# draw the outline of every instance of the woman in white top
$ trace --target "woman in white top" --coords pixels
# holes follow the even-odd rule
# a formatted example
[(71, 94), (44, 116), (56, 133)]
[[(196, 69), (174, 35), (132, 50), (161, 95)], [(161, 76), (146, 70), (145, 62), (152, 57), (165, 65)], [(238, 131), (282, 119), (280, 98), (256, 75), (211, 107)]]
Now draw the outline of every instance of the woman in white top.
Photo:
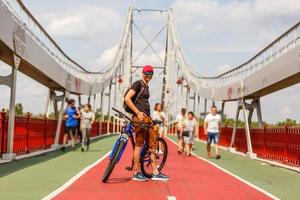
[(197, 122), (193, 112), (189, 112), (187, 117), (184, 121), (183, 126), (183, 138), (185, 145), (185, 151), (187, 156), (189, 156), (191, 155), (191, 151), (192, 145), (194, 141), (194, 138), (196, 134), (197, 126)]
[(85, 145), (87, 147), (87, 151), (89, 149), (90, 139), (90, 133), (92, 126), (92, 125), (94, 122), (94, 114), (91, 109), (91, 105), (90, 104), (86, 104), (84, 107), (84, 108), (81, 113), (81, 121), (82, 139), (82, 145), (81, 150), (83, 153)]
[[(158, 129), (159, 137), (163, 138), (165, 133), (165, 126), (167, 125), (166, 116), (165, 118), (165, 113), (162, 111), (163, 109), (162, 105), (160, 103), (156, 103), (154, 107), (154, 111), (152, 115), (152, 119), (155, 120), (161, 121), (162, 122), (159, 126), (158, 124)], [(159, 146), (159, 153), (162, 153), (161, 146), (161, 144), (159, 144), (160, 148)]]

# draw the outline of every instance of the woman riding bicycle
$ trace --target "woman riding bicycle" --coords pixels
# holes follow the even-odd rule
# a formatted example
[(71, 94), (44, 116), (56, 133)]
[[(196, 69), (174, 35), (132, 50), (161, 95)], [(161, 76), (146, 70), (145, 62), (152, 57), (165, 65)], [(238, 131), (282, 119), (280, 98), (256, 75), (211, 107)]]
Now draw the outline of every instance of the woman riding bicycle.
[[(133, 116), (133, 121), (138, 121), (151, 124), (152, 120), (150, 116), (150, 109), (149, 98), (150, 96), (148, 84), (152, 78), (154, 72), (152, 66), (148, 65), (143, 67), (142, 75), (143, 79), (138, 81), (134, 82), (128, 91), (125, 96), (125, 102), (132, 112)], [(134, 171), (133, 180), (140, 181), (146, 181), (149, 179), (143, 175), (140, 171), (139, 167), (139, 163), (140, 153), (145, 141), (148, 143), (149, 147), (152, 168), (153, 170), (152, 180), (160, 180), (164, 181), (169, 180), (169, 177), (165, 175), (158, 171), (156, 161), (156, 153), (155, 153), (157, 145), (156, 138), (158, 133), (156, 129), (152, 127), (150, 128), (144, 129), (138, 124), (134, 124), (135, 131), (136, 135), (136, 146), (133, 153), (134, 161)]]

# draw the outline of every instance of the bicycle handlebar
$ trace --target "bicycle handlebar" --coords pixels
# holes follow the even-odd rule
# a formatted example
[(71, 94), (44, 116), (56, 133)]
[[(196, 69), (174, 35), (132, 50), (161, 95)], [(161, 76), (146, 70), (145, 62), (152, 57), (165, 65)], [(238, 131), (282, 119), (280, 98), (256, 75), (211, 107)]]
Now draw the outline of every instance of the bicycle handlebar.
[(159, 120), (153, 120), (151, 124), (148, 124), (144, 122), (137, 121), (133, 121), (132, 119), (122, 112), (113, 107), (112, 106), (112, 110), (113, 110), (118, 113), (119, 116), (123, 118), (125, 118), (131, 122), (131, 123), (140, 124), (148, 127), (152, 127), (152, 126), (161, 124), (163, 122)]

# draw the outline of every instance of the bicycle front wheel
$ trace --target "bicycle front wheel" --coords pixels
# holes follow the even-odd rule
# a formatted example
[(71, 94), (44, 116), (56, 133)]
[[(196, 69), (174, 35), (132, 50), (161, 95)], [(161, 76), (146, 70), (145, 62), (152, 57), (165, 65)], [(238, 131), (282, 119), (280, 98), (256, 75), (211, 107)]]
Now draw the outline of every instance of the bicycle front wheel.
[(103, 175), (102, 180), (103, 183), (106, 183), (112, 172), (115, 166), (118, 161), (118, 159), (125, 145), (126, 144), (124, 140), (120, 140), (120, 142), (116, 150), (116, 152), (112, 158), (109, 162), (109, 163)]
[[(166, 162), (168, 153), (168, 149), (167, 144), (163, 138), (158, 138), (157, 141), (157, 146), (155, 156), (156, 156), (156, 160), (155, 160), (158, 171), (161, 171), (163, 168)], [(148, 150), (142, 157), (140, 161), (140, 165), (141, 171), (147, 178), (151, 178), (153, 170), (151, 162), (150, 153)]]

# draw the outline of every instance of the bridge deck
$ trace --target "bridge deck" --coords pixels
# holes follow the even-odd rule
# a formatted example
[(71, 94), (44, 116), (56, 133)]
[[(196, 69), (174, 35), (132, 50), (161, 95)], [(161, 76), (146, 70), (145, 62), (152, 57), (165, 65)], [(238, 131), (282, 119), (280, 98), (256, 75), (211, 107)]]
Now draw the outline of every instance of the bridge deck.
[[(111, 147), (116, 138), (114, 137), (109, 137), (100, 140), (92, 144), (91, 151), (87, 153), (83, 153), (79, 151), (62, 153), (59, 151), (36, 157), (0, 165), (0, 187), (1, 198), (6, 199), (40, 199), (58, 188), (81, 170), (98, 159), (111, 149)], [(214, 179), (218, 180), (215, 187), (218, 192), (213, 197), (226, 199), (230, 199), (232, 194), (239, 195), (252, 194), (264, 198), (261, 193), (232, 177), (226, 174), (209, 164), (194, 157), (190, 158), (180, 157), (176, 155), (176, 149), (174, 145), (169, 142), (170, 150), (170, 155), (165, 172), (171, 175), (172, 180), (168, 183), (156, 183), (152, 182), (146, 183), (152, 190), (159, 193), (164, 200), (169, 195), (173, 195), (180, 199), (184, 195), (200, 195), (196, 197), (209, 195), (213, 195), (213, 189), (208, 189)], [(258, 162), (222, 151), (222, 160), (209, 159), (211, 161), (244, 179), (282, 199), (300, 199), (299, 188), (300, 176), (296, 173), (291, 171), (266, 165)], [(100, 194), (104, 192), (114, 191), (125, 192), (137, 187), (141, 189), (141, 185), (129, 180), (131, 173), (124, 170), (124, 166), (127, 166), (130, 160), (130, 150), (128, 156), (125, 157), (117, 168), (112, 177), (113, 184), (103, 185), (100, 181), (101, 174), (106, 162), (104, 161), (82, 177), (63, 193), (60, 195), (65, 195), (72, 194), (72, 196), (84, 194), (89, 195), (84, 199), (91, 199), (94, 194)], [(195, 148), (195, 152), (201, 156), (205, 156), (205, 146), (201, 143), (196, 143)], [(84, 182), (86, 186), (77, 187)], [(193, 177), (188, 174), (193, 170)], [(137, 191), (130, 195), (138, 195)], [(242, 196), (246, 198), (252, 196)]]

